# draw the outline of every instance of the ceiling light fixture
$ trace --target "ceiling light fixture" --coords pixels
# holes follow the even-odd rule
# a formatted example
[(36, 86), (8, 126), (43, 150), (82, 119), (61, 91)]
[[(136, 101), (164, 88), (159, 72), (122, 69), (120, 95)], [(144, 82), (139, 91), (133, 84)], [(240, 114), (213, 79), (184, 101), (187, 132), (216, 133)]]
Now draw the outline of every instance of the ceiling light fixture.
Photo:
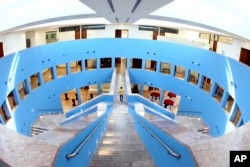
[(131, 13), (135, 13), (134, 12), (137, 8), (141, 2), (141, 0), (137, 0), (131, 12)]
[(115, 18), (117, 23), (119, 23), (119, 21), (117, 17)]
[(115, 11), (112, 0), (107, 0), (108, 3), (113, 13), (114, 12), (115, 14)]
[(124, 23), (128, 23), (128, 22), (130, 18), (127, 18), (126, 22)]

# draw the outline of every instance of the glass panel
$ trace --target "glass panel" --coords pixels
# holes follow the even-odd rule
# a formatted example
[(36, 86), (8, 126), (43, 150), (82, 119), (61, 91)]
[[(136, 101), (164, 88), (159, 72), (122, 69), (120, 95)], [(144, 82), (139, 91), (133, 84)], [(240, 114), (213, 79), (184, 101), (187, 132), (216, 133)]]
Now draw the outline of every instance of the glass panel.
[(194, 84), (197, 85), (199, 76), (199, 73), (196, 72), (192, 70), (190, 70), (189, 73), (189, 82)]
[(175, 77), (182, 79), (184, 79), (185, 75), (185, 68), (180, 66), (175, 66)]
[(88, 59), (86, 60), (85, 61), (85, 69), (87, 70), (96, 69), (97, 65), (96, 59)]
[(171, 72), (171, 64), (167, 63), (161, 62), (160, 67), (160, 72), (168, 74), (172, 73)]
[(61, 77), (67, 75), (67, 69), (66, 62), (65, 64), (61, 64), (56, 66), (57, 76), (57, 77)]

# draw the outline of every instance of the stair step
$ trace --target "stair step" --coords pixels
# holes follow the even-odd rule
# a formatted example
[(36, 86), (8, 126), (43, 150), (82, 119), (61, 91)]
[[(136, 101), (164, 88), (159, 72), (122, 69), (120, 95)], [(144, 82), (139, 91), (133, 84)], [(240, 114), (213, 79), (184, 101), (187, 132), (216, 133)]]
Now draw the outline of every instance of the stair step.
[(40, 134), (45, 132), (49, 130), (49, 129), (44, 128), (40, 127), (37, 127), (33, 126), (31, 132), (31, 137), (33, 137)]

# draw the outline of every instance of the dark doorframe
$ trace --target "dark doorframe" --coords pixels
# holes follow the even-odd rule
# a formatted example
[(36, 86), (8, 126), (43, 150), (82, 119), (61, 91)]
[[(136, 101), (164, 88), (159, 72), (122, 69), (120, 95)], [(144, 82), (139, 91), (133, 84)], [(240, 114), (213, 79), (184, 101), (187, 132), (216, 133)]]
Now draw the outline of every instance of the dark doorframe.
[(3, 57), (4, 57), (4, 55), (3, 44), (4, 43), (0, 42), (0, 58)]
[(241, 48), (240, 56), (239, 61), (249, 66), (250, 66), (250, 50), (243, 48)]
[(30, 48), (31, 46), (31, 40), (30, 39), (26, 39), (26, 48)]

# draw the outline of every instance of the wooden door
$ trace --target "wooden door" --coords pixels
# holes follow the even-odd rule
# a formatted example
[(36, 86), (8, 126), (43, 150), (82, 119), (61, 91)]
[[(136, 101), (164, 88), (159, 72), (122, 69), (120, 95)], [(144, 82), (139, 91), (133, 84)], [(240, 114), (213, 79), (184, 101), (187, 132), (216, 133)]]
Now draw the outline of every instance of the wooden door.
[(75, 39), (80, 39), (80, 30), (75, 30)]
[(4, 56), (3, 45), (2, 41), (1, 43), (0, 41), (0, 58)]
[(87, 37), (87, 30), (82, 30), (81, 39), (86, 39)]
[(217, 50), (217, 41), (213, 41), (213, 48), (212, 48), (215, 53)]
[(239, 61), (249, 66), (250, 66), (250, 50), (243, 48), (241, 48), (240, 56)]
[(122, 30), (120, 29), (116, 29), (115, 32), (115, 38), (121, 38), (122, 36)]
[(153, 31), (153, 40), (157, 40), (158, 31)]
[(80, 32), (80, 30), (75, 30), (75, 39), (86, 39), (87, 37), (87, 30), (85, 29)]

